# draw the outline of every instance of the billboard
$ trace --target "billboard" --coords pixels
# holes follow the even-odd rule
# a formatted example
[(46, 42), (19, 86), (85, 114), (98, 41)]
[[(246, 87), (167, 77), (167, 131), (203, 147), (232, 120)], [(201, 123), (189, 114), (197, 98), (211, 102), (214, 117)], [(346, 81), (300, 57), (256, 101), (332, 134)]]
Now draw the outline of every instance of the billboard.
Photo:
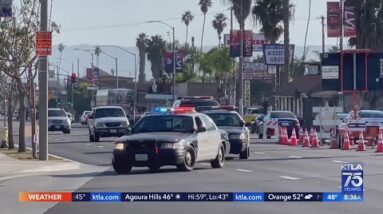
[[(252, 36), (252, 40), (253, 52), (262, 52), (263, 50), (263, 45), (269, 43), (267, 39), (265, 38), (264, 34), (257, 33), (253, 33)], [(230, 47), (231, 42), (230, 38), (230, 34), (224, 34), (224, 46), (226, 47)]]
[(86, 79), (89, 81), (95, 81), (99, 79), (100, 71), (100, 69), (95, 67), (95, 69), (94, 67), (92, 72), (92, 68), (87, 68), (86, 71)]
[[(232, 32), (231, 30), (230, 41), (230, 57), (240, 57), (240, 53), (241, 35), (241, 31), (237, 30), (233, 30)], [(253, 36), (252, 31), (246, 30), (244, 32), (244, 46), (243, 53), (244, 57), (251, 57), (253, 52)]]
[[(267, 45), (263, 45), (264, 57), (266, 65), (284, 65), (284, 59), (285, 55), (284, 45), (282, 44), (265, 44)], [(290, 45), (290, 63), (292, 63), (294, 54), (294, 45)]]
[[(327, 2), (327, 36), (330, 37), (341, 37), (341, 10), (339, 2)], [(344, 30), (344, 36), (347, 37), (355, 37), (356, 35), (356, 19), (355, 8), (350, 1), (346, 1), (344, 5), (344, 18), (343, 22)]]
[(276, 76), (268, 73), (268, 66), (263, 63), (244, 62), (243, 67), (243, 79), (250, 80), (271, 80)]
[(0, 17), (12, 17), (12, 6), (13, 0), (0, 0)]

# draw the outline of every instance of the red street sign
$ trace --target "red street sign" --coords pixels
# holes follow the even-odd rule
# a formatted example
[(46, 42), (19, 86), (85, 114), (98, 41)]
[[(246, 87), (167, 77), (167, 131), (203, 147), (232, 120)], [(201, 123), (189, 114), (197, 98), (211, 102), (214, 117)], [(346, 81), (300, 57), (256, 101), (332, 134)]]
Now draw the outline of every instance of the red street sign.
[(50, 56), (52, 53), (52, 32), (37, 32), (36, 35), (36, 55), (39, 56)]

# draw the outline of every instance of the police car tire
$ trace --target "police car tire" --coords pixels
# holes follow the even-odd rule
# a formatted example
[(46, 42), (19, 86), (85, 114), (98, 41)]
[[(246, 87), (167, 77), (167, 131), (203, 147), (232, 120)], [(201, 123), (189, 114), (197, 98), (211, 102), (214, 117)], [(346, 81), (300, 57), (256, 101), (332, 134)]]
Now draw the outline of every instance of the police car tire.
[(225, 159), (225, 152), (224, 148), (222, 144), (220, 144), (220, 149), (219, 147), (218, 153), (216, 157), (212, 162), (211, 160), (211, 164), (212, 168), (223, 168)]
[(160, 167), (157, 165), (150, 165), (149, 168), (150, 172), (155, 173), (159, 171)]
[(122, 164), (117, 162), (114, 159), (112, 162), (113, 168), (117, 174), (126, 174), (130, 172), (132, 168), (132, 165), (127, 165), (126, 162), (123, 166)]
[(100, 142), (100, 135), (97, 133), (95, 133), (94, 138), (94, 142)]
[(185, 156), (186, 158), (186, 154), (189, 153), (191, 158), (191, 162), (192, 164), (190, 165), (186, 164), (185, 160), (184, 158), (184, 162), (181, 164), (179, 164), (176, 166), (178, 170), (183, 171), (192, 171), (194, 168), (196, 158), (194, 149), (191, 147), (189, 146), (185, 148)]

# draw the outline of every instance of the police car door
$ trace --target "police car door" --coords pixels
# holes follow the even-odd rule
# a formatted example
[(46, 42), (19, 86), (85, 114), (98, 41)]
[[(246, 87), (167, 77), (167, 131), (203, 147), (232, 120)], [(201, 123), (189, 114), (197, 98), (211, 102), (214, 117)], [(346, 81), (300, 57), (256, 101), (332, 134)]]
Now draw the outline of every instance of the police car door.
[(217, 157), (219, 145), (221, 142), (221, 135), (218, 129), (215, 125), (215, 124), (211, 118), (205, 115), (202, 115), (200, 116), (207, 129), (208, 140), (205, 145), (207, 150), (208, 155), (208, 159), (213, 159)]
[[(207, 130), (204, 132), (199, 132), (197, 131), (196, 135), (197, 135), (197, 147), (196, 151), (197, 155), (197, 161), (208, 160), (209, 158), (208, 147), (209, 135)], [(206, 125), (205, 125), (199, 115), (195, 117), (195, 122), (198, 130), (198, 124), (200, 124), (207, 129)]]

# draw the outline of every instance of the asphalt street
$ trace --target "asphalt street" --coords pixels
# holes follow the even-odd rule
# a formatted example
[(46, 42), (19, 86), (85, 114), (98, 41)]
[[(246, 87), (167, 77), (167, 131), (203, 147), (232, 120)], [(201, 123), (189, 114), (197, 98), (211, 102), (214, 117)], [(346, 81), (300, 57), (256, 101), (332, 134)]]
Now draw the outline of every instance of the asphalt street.
[[(159, 173), (152, 174), (147, 168), (133, 168), (132, 174), (124, 175), (117, 175), (111, 167), (111, 154), (115, 138), (103, 138), (97, 143), (90, 143), (88, 139), (88, 130), (76, 124), (69, 136), (61, 133), (50, 133), (49, 140), (49, 149), (50, 153), (97, 167), (106, 167), (106, 171), (98, 174), (85, 172), (73, 175), (67, 174), (68, 183), (74, 178), (91, 177), (86, 183), (76, 190), (84, 192), (307, 192), (339, 192), (341, 183), (340, 168), (342, 163), (357, 162), (364, 162), (365, 201), (360, 203), (291, 203), (275, 203), (271, 202), (255, 203), (225, 203), (217, 202), (213, 203), (199, 202), (186, 203), (180, 202), (173, 203), (161, 202), (93, 203), (89, 202), (79, 203), (63, 203), (52, 206), (46, 213), (146, 213), (287, 213), (349, 213), (381, 213), (383, 207), (381, 203), (383, 192), (383, 155), (374, 153), (371, 148), (364, 152), (333, 150), (327, 148), (315, 149), (279, 145), (258, 140), (254, 137), (251, 147), (251, 158), (247, 160), (240, 160), (236, 157), (231, 160), (227, 160), (223, 169), (211, 169), (210, 164), (198, 164), (195, 170), (191, 172), (179, 172), (173, 167), (163, 167)], [(65, 191), (59, 188), (51, 191)], [(43, 187), (40, 191), (44, 191)]]

